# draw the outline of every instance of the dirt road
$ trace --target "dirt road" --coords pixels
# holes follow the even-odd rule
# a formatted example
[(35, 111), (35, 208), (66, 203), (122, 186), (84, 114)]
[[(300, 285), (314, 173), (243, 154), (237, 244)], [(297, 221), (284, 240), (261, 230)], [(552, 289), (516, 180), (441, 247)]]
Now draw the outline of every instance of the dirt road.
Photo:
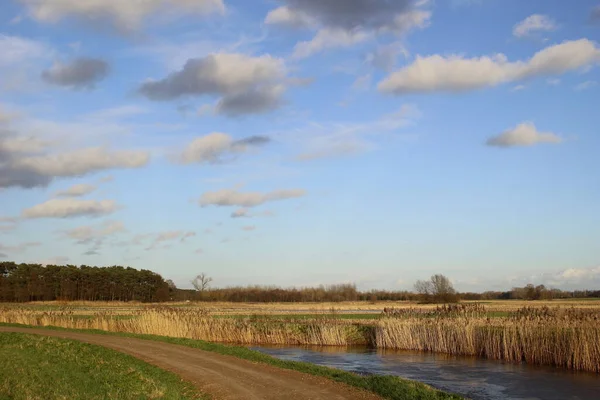
[(373, 394), (322, 378), (289, 370), (281, 369), (267, 365), (182, 346), (147, 340), (105, 335), (27, 328), (0, 327), (0, 332), (12, 332), (34, 334), (76, 340), (113, 349), (128, 354), (164, 369), (174, 372), (197, 386), (202, 392), (210, 394), (214, 399), (370, 399), (380, 399)]

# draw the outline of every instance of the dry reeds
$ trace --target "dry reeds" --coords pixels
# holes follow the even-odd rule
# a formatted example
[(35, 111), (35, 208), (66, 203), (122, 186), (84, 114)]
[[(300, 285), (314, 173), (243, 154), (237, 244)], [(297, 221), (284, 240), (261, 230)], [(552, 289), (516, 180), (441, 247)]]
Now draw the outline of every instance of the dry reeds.
[(82, 315), (74, 308), (44, 311), (15, 307), (0, 307), (0, 322), (42, 326), (56, 326), (68, 328), (89, 329), (169, 336), (239, 344), (320, 345), (343, 346), (361, 344), (381, 348), (440, 352), (457, 355), (472, 355), (511, 362), (523, 362), (540, 365), (551, 365), (575, 370), (600, 372), (600, 309), (525, 307), (500, 318), (486, 317), (486, 309), (481, 305), (459, 305), (434, 308), (387, 310), (379, 320), (344, 320), (335, 313), (300, 320), (246, 316), (235, 318), (219, 316), (200, 308), (148, 307), (131, 311), (126, 315), (107, 309), (88, 315)]

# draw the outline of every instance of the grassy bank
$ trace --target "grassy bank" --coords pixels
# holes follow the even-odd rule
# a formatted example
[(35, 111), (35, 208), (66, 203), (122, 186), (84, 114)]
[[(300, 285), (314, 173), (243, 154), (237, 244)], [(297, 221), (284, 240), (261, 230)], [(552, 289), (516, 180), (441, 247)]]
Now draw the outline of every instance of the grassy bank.
[[(198, 340), (153, 335), (118, 332), (110, 332), (99, 330), (90, 330), (72, 329), (48, 326), (47, 329), (72, 331), (137, 338), (175, 344), (231, 356), (259, 363), (271, 365), (279, 368), (288, 369), (313, 375), (319, 376), (373, 392), (386, 399), (397, 400), (429, 400), (462, 399), (461, 396), (446, 393), (419, 382), (408, 380), (393, 376), (364, 376), (336, 369), (314, 365), (309, 363), (281, 360), (259, 352), (243, 347), (226, 345)], [(0, 326), (34, 327), (17, 324), (0, 323)]]
[(75, 341), (15, 333), (0, 333), (0, 399), (28, 400), (75, 399), (185, 399), (204, 399), (191, 384), (186, 383), (174, 374), (160, 369), (130, 356), (108, 349)]

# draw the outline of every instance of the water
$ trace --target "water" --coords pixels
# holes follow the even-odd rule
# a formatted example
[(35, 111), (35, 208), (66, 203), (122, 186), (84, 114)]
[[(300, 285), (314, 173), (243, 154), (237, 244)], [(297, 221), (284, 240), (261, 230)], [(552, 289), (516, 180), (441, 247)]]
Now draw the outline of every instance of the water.
[(556, 368), (531, 366), (522, 364), (512, 364), (472, 357), (461, 357), (438, 354), (403, 351), (381, 350), (362, 348), (312, 347), (294, 347), (262, 346), (252, 348), (280, 359), (308, 362), (363, 374), (374, 374), (395, 375), (423, 382), (440, 389), (459, 394), (474, 400), (493, 400), (508, 399), (531, 400), (600, 400), (600, 375), (589, 373), (577, 373)]

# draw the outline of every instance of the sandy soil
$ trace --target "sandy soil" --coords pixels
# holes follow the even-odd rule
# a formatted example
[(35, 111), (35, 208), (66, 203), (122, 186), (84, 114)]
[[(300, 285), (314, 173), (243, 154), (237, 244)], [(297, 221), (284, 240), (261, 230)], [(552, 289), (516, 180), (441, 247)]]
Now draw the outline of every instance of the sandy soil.
[(271, 366), (182, 346), (146, 340), (105, 335), (24, 328), (0, 327), (0, 332), (13, 332), (42, 335), (75, 340), (102, 346), (126, 353), (159, 367), (176, 373), (197, 386), (202, 392), (210, 394), (214, 399), (379, 399), (376, 395), (322, 378), (293, 371), (276, 368)]

